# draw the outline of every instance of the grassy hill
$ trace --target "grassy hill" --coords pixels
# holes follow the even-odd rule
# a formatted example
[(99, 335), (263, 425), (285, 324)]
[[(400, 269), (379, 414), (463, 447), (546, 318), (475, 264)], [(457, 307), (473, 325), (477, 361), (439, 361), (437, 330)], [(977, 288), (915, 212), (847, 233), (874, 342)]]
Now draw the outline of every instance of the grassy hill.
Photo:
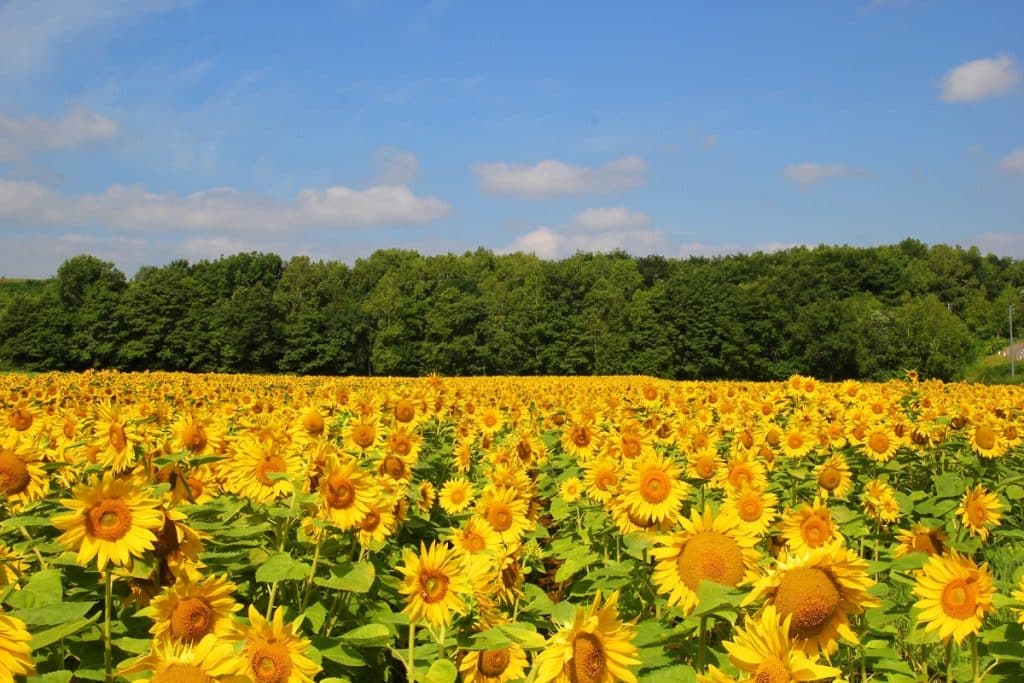
[(1015, 376), (1011, 376), (1010, 357), (1009, 359), (1010, 348), (1006, 347), (997, 353), (981, 357), (966, 369), (964, 380), (989, 384), (1024, 384), (1024, 359), (1020, 358), (1024, 351), (1024, 342), (1017, 342), (1014, 346), (1014, 351), (1017, 355)]

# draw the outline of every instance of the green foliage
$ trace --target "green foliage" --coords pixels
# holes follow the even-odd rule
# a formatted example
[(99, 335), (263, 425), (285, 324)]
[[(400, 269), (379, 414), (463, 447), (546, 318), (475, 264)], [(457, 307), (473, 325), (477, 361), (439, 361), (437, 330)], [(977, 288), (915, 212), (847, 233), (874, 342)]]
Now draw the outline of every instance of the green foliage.
[(35, 370), (103, 368), (342, 375), (642, 374), (681, 379), (781, 379), (798, 372), (826, 379), (885, 379), (915, 368), (925, 377), (1002, 381), (999, 371), (973, 361), (1006, 345), (1006, 309), (1012, 304), (1024, 314), (1024, 264), (962, 248), (906, 240), (896, 245), (870, 248), (827, 246), (706, 259), (581, 253), (557, 262), (522, 254), (497, 255), (487, 250), (427, 257), (410, 250), (384, 249), (351, 265), (253, 252), (190, 264), (180, 259), (161, 267), (144, 267), (129, 281), (111, 264), (87, 254), (68, 259), (48, 281), (0, 281), (0, 367)]

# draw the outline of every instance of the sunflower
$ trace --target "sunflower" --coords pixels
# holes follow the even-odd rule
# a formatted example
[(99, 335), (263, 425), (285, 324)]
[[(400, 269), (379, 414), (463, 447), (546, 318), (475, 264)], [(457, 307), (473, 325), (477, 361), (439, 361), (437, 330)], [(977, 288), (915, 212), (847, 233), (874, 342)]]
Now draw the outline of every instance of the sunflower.
[(837, 453), (832, 455), (815, 469), (815, 474), (818, 486), (818, 494), (823, 500), (827, 500), (830, 495), (843, 500), (852, 488), (853, 482), (850, 469), (843, 455)]
[(484, 556), (498, 552), (500, 538), (490, 525), (482, 521), (469, 519), (462, 528), (454, 531), (449, 537), (455, 551), (464, 555), (473, 556), (477, 555)]
[(428, 515), (433, 505), (437, 498), (437, 492), (433, 483), (428, 481), (421, 481), (416, 488), (416, 493), (418, 498), (417, 502), (417, 506), (420, 511)]
[(856, 644), (860, 641), (849, 626), (849, 615), (862, 613), (867, 608), (881, 603), (867, 592), (876, 584), (868, 575), (866, 562), (838, 541), (805, 552), (783, 556), (769, 573), (756, 582), (742, 604), (746, 605), (766, 597), (766, 604), (775, 606), (783, 619), (792, 618), (789, 632), (797, 648), (812, 656), (820, 652), (831, 654), (837, 650), (837, 638)]
[(547, 460), (547, 449), (542, 439), (531, 429), (520, 429), (511, 435), (507, 443), (511, 445), (522, 466), (541, 464)]
[(613, 683), (617, 681), (636, 683), (638, 677), (629, 669), (641, 663), (636, 657), (637, 649), (633, 644), (634, 625), (619, 621), (617, 607), (618, 591), (612, 593), (603, 605), (601, 591), (595, 594), (593, 605), (588, 608), (577, 608), (572, 622), (565, 623), (549, 640), (544, 650), (535, 658), (533, 679), (534, 683)]
[(395, 454), (401, 456), (414, 464), (418, 459), (422, 444), (423, 439), (419, 434), (406, 428), (394, 427), (387, 431), (384, 441), (385, 452), (389, 454)]
[(391, 398), (388, 402), (388, 407), (394, 424), (413, 429), (427, 418), (427, 405), (423, 398), (409, 394), (400, 394)]
[(877, 462), (884, 463), (893, 457), (901, 444), (900, 440), (893, 431), (892, 426), (880, 421), (874, 421), (866, 426), (861, 435), (860, 441), (863, 452), (871, 459)]
[(115, 405), (97, 407), (93, 427), (93, 437), (92, 444), (100, 448), (96, 455), (97, 462), (109, 468), (116, 474), (131, 468), (134, 463), (136, 456), (134, 445), (141, 442), (141, 438), (121, 412)]
[(180, 643), (156, 640), (152, 643), (150, 651), (141, 656), (123, 663), (117, 670), (121, 674), (145, 673), (149, 675), (134, 680), (149, 683), (210, 683), (217, 681), (224, 683), (246, 683), (247, 679), (233, 675), (240, 664), (232, 643), (219, 641), (214, 635), (208, 635), (196, 644)]
[(150, 630), (155, 639), (192, 644), (199, 642), (210, 633), (221, 639), (231, 638), (236, 632), (233, 615), (242, 608), (230, 595), (237, 589), (225, 574), (223, 577), (211, 576), (198, 582), (184, 580), (178, 581), (151, 601), (149, 611), (156, 622)]
[(472, 484), (464, 477), (459, 477), (454, 479), (449, 480), (442, 486), (439, 499), (439, 503), (442, 509), (449, 514), (454, 515), (460, 513), (473, 503), (475, 496)]
[(171, 429), (173, 438), (171, 442), (175, 452), (186, 451), (195, 456), (208, 455), (215, 450), (208, 420), (197, 414), (182, 413)]
[(749, 674), (749, 680), (758, 683), (788, 683), (838, 677), (842, 673), (837, 668), (818, 664), (799, 648), (793, 647), (792, 628), (793, 613), (782, 618), (775, 605), (767, 605), (756, 619), (748, 618), (743, 627), (736, 630), (732, 639), (722, 642), (733, 665), (741, 671)]
[(559, 493), (566, 502), (570, 503), (578, 501), (581, 495), (581, 483), (578, 477), (569, 477), (562, 481), (559, 487)]
[(382, 501), (376, 501), (370, 505), (366, 514), (360, 522), (357, 528), (357, 540), (364, 549), (378, 549), (395, 530), (397, 526), (397, 520), (391, 508)]
[[(1024, 575), (1022, 575), (1017, 584), (1016, 588), (1012, 593), (1011, 597), (1016, 601), (1024, 603)], [(1017, 619), (1018, 623), (1024, 624), (1024, 609), (1017, 609), (1013, 610), (1017, 613)]]
[(717, 469), (715, 480), (715, 485), (727, 491), (735, 492), (745, 487), (753, 486), (763, 488), (767, 486), (767, 476), (765, 467), (761, 462), (749, 455), (749, 453), (733, 454), (725, 467)]
[(969, 439), (969, 446), (976, 453), (984, 458), (998, 458), (1004, 456), (1009, 448), (1004, 435), (1004, 430), (997, 420), (990, 419), (978, 422), (974, 427)]
[(743, 583), (758, 562), (758, 553), (754, 548), (758, 538), (735, 523), (737, 519), (721, 514), (714, 518), (710, 507), (706, 507), (702, 515), (693, 509), (690, 518), (682, 518), (682, 531), (672, 535), (655, 538), (659, 545), (651, 549), (650, 554), (657, 562), (652, 579), (659, 593), (668, 594), (668, 605), (680, 607), (686, 617), (698, 606), (697, 589), (701, 581), (708, 580), (724, 586), (735, 587)]
[(52, 524), (65, 532), (57, 539), (68, 549), (77, 551), (77, 562), (84, 567), (98, 556), (98, 569), (103, 571), (109, 562), (119, 566), (131, 566), (133, 556), (141, 558), (146, 550), (152, 549), (156, 541), (156, 533), (164, 524), (164, 516), (158, 508), (159, 502), (146, 496), (126, 481), (117, 479), (108, 471), (100, 478), (95, 476), (89, 483), (77, 486), (74, 492), (74, 498), (61, 501), (70, 511), (52, 517)]
[(478, 429), (485, 435), (492, 437), (503, 429), (505, 425), (505, 418), (500, 409), (496, 407), (492, 406), (478, 412), (476, 417)]
[(969, 557), (961, 555), (956, 550), (950, 550), (947, 556), (932, 555), (918, 575), (912, 594), (920, 598), (913, 606), (919, 610), (918, 622), (924, 624), (926, 632), (936, 631), (944, 643), (951, 637), (959, 644), (969, 635), (979, 633), (985, 614), (994, 611), (992, 600), (994, 592), (992, 580), (987, 563), (977, 566)]
[(319, 481), (319, 490), (324, 517), (339, 529), (346, 531), (358, 525), (379, 495), (378, 486), (373, 476), (360, 468), (358, 460), (345, 456), (344, 460), (331, 453), (327, 459), (325, 470)]
[(383, 439), (383, 433), (378, 421), (376, 413), (362, 416), (352, 416), (347, 423), (343, 431), (344, 447), (349, 450), (365, 453), (380, 446)]
[(627, 474), (621, 490), (625, 504), (637, 518), (650, 520), (656, 523), (667, 520), (676, 521), (680, 516), (680, 507), (687, 494), (688, 486), (681, 478), (681, 470), (671, 459), (661, 456), (636, 461)]
[(463, 657), (459, 667), (462, 683), (506, 683), (510, 681), (523, 680), (526, 676), (527, 659), (524, 649), (513, 643), (510, 647), (479, 651), (468, 651)]
[(564, 451), (578, 460), (584, 461), (593, 456), (597, 448), (597, 438), (593, 425), (586, 421), (579, 421), (566, 426), (562, 433), (561, 444)]
[(433, 627), (447, 626), (451, 622), (452, 614), (463, 614), (468, 610), (462, 596), (472, 593), (469, 577), (460, 570), (460, 564), (448, 545), (432, 543), (428, 550), (422, 542), (419, 556), (412, 549), (406, 548), (403, 553), (403, 565), (397, 569), (404, 575), (398, 590), (406, 596), (406, 606), (403, 611), (413, 622), (425, 620)]
[(49, 478), (41, 464), (40, 452), (35, 448), (19, 444), (20, 439), (17, 432), (11, 432), (0, 445), (0, 500), (6, 500), (8, 505), (17, 508), (46, 497), (50, 485)]
[(947, 535), (941, 527), (931, 527), (918, 523), (909, 530), (898, 530), (896, 534), (897, 545), (893, 550), (893, 558), (899, 558), (914, 552), (922, 552), (928, 555), (940, 555), (944, 553)]
[(30, 647), (31, 637), (24, 622), (18, 618), (4, 614), (0, 610), (0, 683), (13, 683), (13, 676), (26, 676), (36, 674)]
[(257, 503), (268, 503), (291, 494), (293, 490), (292, 480), (302, 472), (303, 464), (297, 453), (280, 446), (273, 440), (264, 440), (248, 436), (239, 441), (235, 446), (232, 460), (224, 463), (227, 474), (225, 484), (226, 490)]
[(619, 471), (620, 467), (618, 461), (605, 457), (599, 457), (584, 464), (584, 490), (587, 496), (597, 502), (606, 503), (613, 497), (618, 490), (620, 479)]
[(199, 555), (204, 549), (203, 541), (209, 535), (197, 531), (185, 524), (186, 516), (177, 509), (161, 510), (163, 519), (160, 529), (157, 531), (153, 551), (154, 556), (161, 560), (161, 569), (166, 568), (176, 579), (195, 580), (200, 579), (199, 569), (206, 566), (199, 560)]
[(804, 504), (801, 508), (790, 511), (782, 522), (782, 533), (791, 552), (800, 552), (804, 550), (817, 548), (842, 537), (826, 505), (817, 498), (812, 505)]
[(648, 458), (656, 455), (652, 441), (649, 435), (638, 422), (630, 421), (619, 426), (618, 433), (613, 439), (614, 444), (618, 449), (624, 459), (633, 460), (639, 458)]
[(41, 416), (39, 411), (35, 407), (24, 401), (19, 401), (16, 405), (10, 406), (6, 411), (5, 415), (7, 426), (15, 432), (28, 435), (35, 435), (40, 429), (42, 425)]
[(688, 478), (710, 481), (718, 479), (716, 475), (721, 471), (723, 463), (721, 458), (714, 447), (709, 446), (701, 449), (687, 449), (686, 456), (687, 463), (686, 474)]
[(729, 492), (722, 504), (721, 514), (733, 517), (748, 531), (758, 536), (764, 535), (774, 521), (777, 515), (776, 507), (779, 501), (775, 494), (753, 486), (747, 486), (736, 492)]
[(976, 535), (980, 536), (983, 541), (987, 540), (991, 528), (997, 527), (1000, 523), (1003, 504), (996, 495), (987, 491), (983, 485), (979, 484), (973, 489), (968, 489), (956, 513), (961, 516), (962, 523), (967, 529), (972, 537)]
[(21, 576), (27, 571), (27, 563), (24, 555), (20, 552), (11, 548), (0, 541), (0, 587), (16, 585), (20, 576)]
[(272, 621), (267, 620), (250, 604), (248, 611), (250, 625), (245, 634), (245, 641), (241, 651), (239, 665), (235, 673), (246, 677), (255, 683), (311, 683), (321, 667), (309, 659), (306, 654), (310, 649), (310, 643), (299, 635), (298, 621), (286, 625), (284, 621), (285, 608), (280, 606), (275, 610)]
[(533, 527), (527, 516), (527, 501), (516, 496), (516, 491), (509, 489), (500, 489), (488, 485), (477, 504), (476, 513), (476, 519), (488, 525), (499, 537), (501, 541), (507, 544), (517, 542), (527, 530)]
[(790, 458), (801, 458), (809, 455), (816, 445), (817, 441), (813, 434), (809, 429), (798, 423), (794, 424), (791, 418), (790, 424), (782, 432), (781, 438), (779, 442), (783, 455)]

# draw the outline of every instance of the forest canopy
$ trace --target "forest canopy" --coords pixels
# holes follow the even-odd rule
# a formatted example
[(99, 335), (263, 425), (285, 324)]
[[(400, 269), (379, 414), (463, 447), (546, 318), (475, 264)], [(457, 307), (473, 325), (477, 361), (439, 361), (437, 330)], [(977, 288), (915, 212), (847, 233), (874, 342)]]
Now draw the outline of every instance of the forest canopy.
[(633, 257), (623, 252), (581, 253), (555, 262), (520, 253), (501, 255), (482, 249), (460, 255), (424, 256), (410, 250), (381, 250), (351, 265), (299, 256), (287, 260), (270, 253), (245, 253), (192, 263), (180, 260), (158, 267), (143, 267), (130, 279), (112, 264), (89, 254), (63, 262), (54, 277), (27, 288), (22, 282), (0, 301), (0, 364), (22, 370), (76, 370), (96, 368), (315, 374), (426, 375), (642, 374), (679, 379), (781, 379), (798, 372), (826, 379), (884, 379), (916, 368), (923, 376), (957, 380), (974, 357), (1005, 344), (1007, 305), (1022, 306), (1024, 262), (971, 249), (907, 241), (880, 247), (824, 246), (709, 258)]

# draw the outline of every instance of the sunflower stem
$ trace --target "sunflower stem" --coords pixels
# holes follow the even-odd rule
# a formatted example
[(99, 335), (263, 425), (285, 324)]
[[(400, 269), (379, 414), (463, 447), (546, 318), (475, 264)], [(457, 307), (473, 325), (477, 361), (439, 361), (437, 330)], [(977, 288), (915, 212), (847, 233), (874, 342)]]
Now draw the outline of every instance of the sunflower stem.
[(953, 642), (951, 637), (947, 642), (945, 648), (946, 670), (946, 683), (953, 683), (952, 650), (952, 646)]
[(112, 593), (112, 567), (107, 567), (105, 572), (104, 591), (104, 661), (106, 677), (107, 683), (113, 682), (112, 646), (111, 633)]
[(315, 547), (315, 550), (311, 565), (311, 569), (304, 588), (299, 610), (300, 613), (304, 612), (308, 604), (309, 599), (312, 593), (312, 587), (321, 553), (322, 539), (319, 539)]
[(439, 657), (442, 659), (446, 658), (445, 644), (446, 634), (446, 627), (442, 625), (438, 634), (437, 635), (437, 641), (439, 649)]
[(409, 681), (413, 681), (415, 678), (414, 669), (415, 647), (415, 621), (410, 621), (409, 632), (409, 639), (408, 654), (406, 663)]
[(978, 642), (977, 633), (970, 634), (972, 665), (972, 680), (976, 683), (980, 683), (979, 670), (979, 663)]
[[(32, 549), (36, 557), (40, 564), (40, 569), (43, 570), (47, 569), (48, 567), (41, 554), (37, 546), (33, 546)], [(24, 527), (18, 527), (22, 535), (26, 540), (31, 542), (33, 539)]]
[(697, 669), (699, 673), (704, 673), (706, 666), (707, 625), (707, 617), (703, 615), (700, 619), (699, 632), (699, 644), (697, 656)]

